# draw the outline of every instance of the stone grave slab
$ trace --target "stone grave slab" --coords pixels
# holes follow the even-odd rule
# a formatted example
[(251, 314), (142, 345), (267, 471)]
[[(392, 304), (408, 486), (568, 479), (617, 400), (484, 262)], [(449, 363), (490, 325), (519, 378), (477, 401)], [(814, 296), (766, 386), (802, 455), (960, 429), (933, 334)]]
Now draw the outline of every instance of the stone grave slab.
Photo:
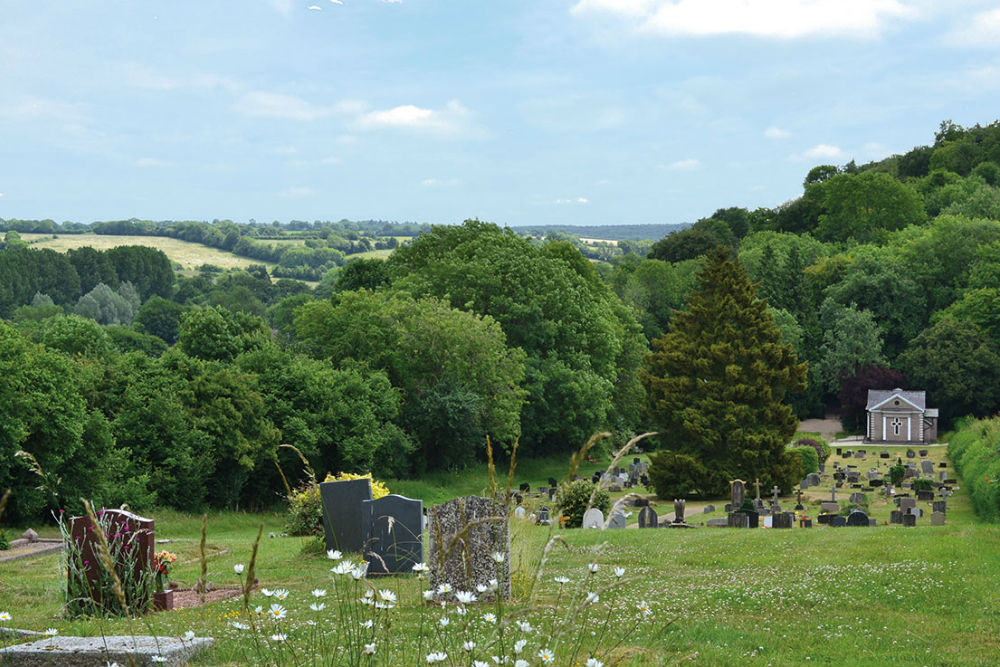
[(894, 510), (890, 512), (890, 518), (889, 520), (890, 524), (902, 524), (903, 518), (902, 520), (903, 514), (900, 510)]
[(320, 484), (320, 492), (323, 510), (323, 519), (326, 550), (339, 550), (347, 552), (361, 552), (363, 545), (362, 502), (372, 500), (371, 484), (369, 479), (324, 482)]
[(933, 512), (931, 515), (931, 526), (941, 526), (945, 525), (945, 520), (946, 516), (945, 513), (939, 512)]
[(639, 510), (638, 521), (639, 528), (658, 528), (658, 517), (656, 512), (648, 505)]
[(932, 501), (934, 497), (934, 494), (932, 490), (917, 490), (917, 501)]
[(363, 559), (369, 563), (368, 574), (411, 573), (413, 564), (424, 562), (423, 545), (423, 500), (409, 498), (399, 495), (391, 494), (378, 499), (362, 501), (363, 547)]
[(821, 476), (817, 473), (809, 473), (806, 478), (808, 481), (810, 486), (819, 486), (821, 483)]
[(793, 527), (794, 513), (788, 512), (781, 512), (773, 515), (772, 520), (772, 528), (779, 529), (789, 529)]
[(916, 499), (912, 498), (904, 497), (900, 497), (898, 505), (900, 510), (905, 512), (907, 510), (916, 507)]
[(835, 513), (840, 511), (840, 505), (836, 502), (831, 501), (821, 503), (821, 511), (828, 513)]
[(715, 512), (716, 510), (715, 506), (711, 504), (708, 505), (707, 504), (703, 510), (704, 514)]
[[(510, 597), (510, 549), (509, 526), (503, 507), (492, 499), (475, 496), (459, 497), (431, 508), (428, 525), (430, 580), (433, 587), (446, 583), (459, 590), (476, 590), (477, 585), (488, 586), (491, 579), (497, 579), (502, 595)], [(493, 557), (496, 552), (504, 559), (498, 564)]]
[(728, 527), (728, 519), (724, 518), (711, 518), (706, 521), (706, 526), (711, 527)]
[(741, 528), (749, 528), (749, 520), (747, 514), (743, 512), (733, 512), (728, 515), (728, 527)]
[(64, 637), (56, 636), (22, 644), (0, 648), (0, 663), (28, 667), (105, 667), (113, 663), (143, 667), (165, 666), (174, 667), (185, 664), (197, 652), (209, 647), (214, 643), (214, 639), (205, 637), (182, 640), (178, 638), (145, 636)]

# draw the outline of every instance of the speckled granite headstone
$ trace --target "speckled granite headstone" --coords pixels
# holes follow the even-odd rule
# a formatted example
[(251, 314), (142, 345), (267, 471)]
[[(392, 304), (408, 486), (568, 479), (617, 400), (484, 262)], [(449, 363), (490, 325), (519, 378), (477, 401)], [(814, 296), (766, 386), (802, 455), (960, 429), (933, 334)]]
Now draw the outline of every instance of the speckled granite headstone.
[[(491, 579), (496, 579), (505, 597), (510, 597), (509, 526), (503, 507), (489, 498), (467, 496), (432, 507), (429, 514), (428, 531), (430, 576), (433, 587), (447, 582), (456, 590), (475, 591), (477, 585), (488, 585)], [(499, 564), (492, 558), (495, 552), (504, 554), (503, 562)]]

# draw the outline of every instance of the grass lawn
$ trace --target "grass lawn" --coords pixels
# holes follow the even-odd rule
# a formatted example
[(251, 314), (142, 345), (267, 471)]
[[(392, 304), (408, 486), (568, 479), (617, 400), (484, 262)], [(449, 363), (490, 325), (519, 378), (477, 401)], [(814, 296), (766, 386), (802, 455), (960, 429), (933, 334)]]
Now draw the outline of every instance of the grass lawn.
[[(607, 647), (631, 624), (637, 602), (648, 601), (655, 613), (612, 654), (622, 665), (1000, 665), (1000, 610), (995, 589), (1000, 578), (1000, 526), (977, 523), (962, 490), (948, 500), (947, 525), (931, 528), (927, 513), (915, 529), (894, 525), (866, 528), (767, 530), (694, 529), (676, 530), (561, 531), (511, 519), (513, 612), (543, 631), (571, 614), (554, 576), (579, 580), (593, 561), (601, 566), (587, 586), (600, 591), (602, 615), (580, 620), (585, 647), (600, 640)], [(38, 630), (56, 626), (62, 634), (128, 633), (181, 635), (187, 630), (218, 638), (217, 647), (194, 660), (196, 665), (244, 665), (248, 640), (229, 623), (239, 615), (243, 603), (234, 600), (149, 616), (145, 621), (66, 621), (60, 617), (62, 586), (58, 555), (0, 563), (0, 610), (12, 613), (11, 626)], [(305, 621), (320, 618), (320, 627), (333, 622), (333, 610), (309, 611), (312, 588), (333, 589), (331, 562), (322, 554), (306, 552), (307, 538), (267, 536), (282, 531), (282, 515), (223, 512), (209, 515), (208, 544), (218, 554), (208, 558), (209, 577), (218, 587), (237, 583), (232, 565), (247, 562), (258, 524), (265, 523), (256, 574), (264, 587), (289, 589), (288, 618), (282, 622), (292, 641), (314, 631)], [(393, 664), (426, 664), (415, 648), (421, 620), (435, 622), (444, 612), (417, 600), (423, 583), (407, 576), (376, 579), (375, 586), (394, 590), (399, 598), (392, 629)], [(166, 547), (180, 556), (171, 578), (188, 587), (197, 579), (200, 518), (163, 510), (154, 512), (158, 537), (172, 540)], [(482, 489), (486, 470), (478, 468), (460, 474), (431, 476), (412, 482), (390, 482), (390, 489), (434, 502)], [(539, 487), (566, 462), (553, 459), (522, 464), (513, 478)], [(553, 534), (563, 538), (547, 555), (539, 586), (534, 586), (543, 548)], [(849, 461), (864, 470), (879, 463), (877, 448), (873, 459)], [(458, 646), (444, 664), (465, 664)], [(688, 507), (687, 520), (697, 524), (706, 516)], [(613, 566), (627, 569), (616, 588)], [(672, 510), (672, 503), (660, 502), (660, 517)], [(611, 629), (604, 638), (598, 636), (607, 617)], [(257, 592), (251, 604), (272, 602)], [(474, 616), (489, 610), (490, 606), (473, 605)], [(942, 458), (943, 447), (931, 451), (932, 458)], [(874, 509), (878, 518), (889, 506)], [(533, 653), (529, 664), (541, 664)], [(822, 486), (817, 496), (830, 496)]]

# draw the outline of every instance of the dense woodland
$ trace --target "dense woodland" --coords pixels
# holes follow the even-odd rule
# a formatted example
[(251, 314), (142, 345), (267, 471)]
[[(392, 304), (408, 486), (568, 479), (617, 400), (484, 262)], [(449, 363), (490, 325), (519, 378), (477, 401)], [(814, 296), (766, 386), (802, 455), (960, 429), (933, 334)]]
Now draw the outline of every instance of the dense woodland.
[[(693, 418), (673, 428), (654, 380), (678, 373), (664, 356), (697, 318), (705, 350), (767, 350), (788, 369), (783, 374), (737, 373), (721, 365), (720, 383), (752, 397), (772, 393), (804, 418), (841, 406), (846, 429), (859, 429), (868, 387), (926, 388), (930, 406), (940, 408), (944, 429), (960, 415), (993, 415), (1000, 399), (1000, 124), (963, 128), (946, 121), (929, 145), (869, 165), (817, 165), (804, 178), (802, 196), (770, 210), (727, 207), (651, 243), (632, 240), (595, 246), (555, 230), (529, 236), (475, 220), (451, 227), (365, 223), (102, 222), (0, 221), (4, 233), (0, 264), (0, 485), (16, 489), (4, 518), (16, 521), (74, 503), (81, 495), (135, 507), (267, 506), (284, 494), (282, 471), (292, 485), (300, 481), (301, 462), (281, 442), (296, 445), (319, 472), (347, 470), (401, 478), (429, 469), (462, 466), (483, 455), (485, 437), (507, 450), (518, 440), (520, 457), (566, 453), (577, 448), (596, 430), (612, 430), (617, 443), (646, 428), (685, 429), (688, 444), (717, 425)], [(18, 233), (64, 234), (89, 232), (179, 237), (267, 262), (244, 271), (179, 273), (161, 251), (145, 247), (55, 251), (31, 248)], [(710, 277), (724, 274), (763, 343), (747, 345), (748, 329), (730, 313), (732, 302)], [(794, 477), (771, 440), (764, 458), (774, 480)], [(793, 424), (792, 414), (749, 410), (752, 419)], [(737, 428), (710, 446), (723, 451), (748, 437)], [(394, 249), (388, 260), (350, 257), (375, 248)], [(288, 238), (306, 239), (302, 245), (267, 243)], [(658, 444), (683, 451), (675, 436)], [(314, 287), (292, 277), (319, 280)]]

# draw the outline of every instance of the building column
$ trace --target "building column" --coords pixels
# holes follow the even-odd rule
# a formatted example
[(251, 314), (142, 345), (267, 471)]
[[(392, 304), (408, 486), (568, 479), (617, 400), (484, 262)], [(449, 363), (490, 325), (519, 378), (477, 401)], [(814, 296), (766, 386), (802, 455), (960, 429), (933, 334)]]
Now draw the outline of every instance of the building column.
[(883, 412), (882, 419), (882, 425), (881, 440), (886, 441), (888, 440), (887, 433), (887, 417)]
[(866, 439), (871, 440), (871, 433), (872, 415), (870, 412), (866, 412)]
[(911, 432), (911, 430), (912, 416), (908, 416), (907, 423), (907, 441), (912, 441)]

